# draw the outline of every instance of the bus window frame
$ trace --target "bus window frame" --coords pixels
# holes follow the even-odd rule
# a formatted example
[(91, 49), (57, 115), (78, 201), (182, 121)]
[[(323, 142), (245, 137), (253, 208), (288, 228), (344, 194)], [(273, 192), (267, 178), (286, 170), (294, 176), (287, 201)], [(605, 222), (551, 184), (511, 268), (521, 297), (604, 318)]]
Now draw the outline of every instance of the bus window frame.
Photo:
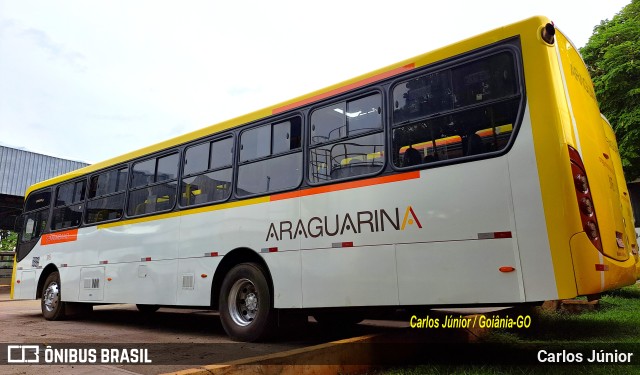
[[(388, 162), (386, 154), (388, 153), (388, 131), (390, 116), (389, 118), (387, 91), (384, 87), (388, 85), (389, 80), (384, 80), (376, 82), (354, 91), (348, 92), (313, 103), (305, 108), (307, 110), (306, 119), (307, 126), (306, 127), (307, 133), (304, 137), (304, 153), (303, 157), (304, 161), (304, 179), (307, 184), (312, 187), (339, 183), (361, 179), (371, 178), (385, 172), (387, 169)], [(382, 158), (382, 165), (378, 171), (371, 173), (367, 173), (324, 181), (312, 182), (309, 175), (310, 170), (311, 150), (341, 143), (349, 143), (349, 140), (355, 139), (379, 133), (382, 133), (382, 140), (383, 144), (382, 151), (385, 155)], [(314, 111), (342, 102), (348, 103), (354, 101), (377, 94), (380, 95), (380, 107), (382, 112), (381, 117), (382, 127), (378, 130), (372, 130), (364, 132), (359, 132), (353, 136), (347, 136), (329, 141), (312, 144), (311, 136), (311, 117)]]
[[(42, 233), (54, 233), (79, 228), (84, 224), (88, 186), (88, 175), (83, 175), (82, 177), (71, 179), (51, 186), (52, 190), (52, 198), (50, 206), (49, 218), (46, 230)], [(58, 209), (68, 208), (77, 204), (82, 204), (80, 221), (78, 225), (54, 229), (53, 224), (54, 211)], [(56, 206), (57, 200), (60, 187), (69, 184), (74, 184), (83, 180), (84, 180), (85, 185), (82, 199), (67, 205)]]
[[(176, 146), (169, 149), (163, 150), (159, 152), (134, 159), (128, 162), (129, 174), (127, 184), (125, 203), (125, 211), (123, 216), (118, 220), (129, 219), (134, 219), (167, 213), (175, 210), (177, 205), (179, 185), (178, 187), (181, 176), (181, 168), (180, 164), (182, 164), (184, 147), (182, 146)], [(136, 215), (129, 215), (128, 211), (130, 196), (132, 192), (165, 184), (172, 182), (174, 180), (176, 184), (174, 202), (169, 208)], [(172, 154), (178, 154), (178, 163), (176, 166), (176, 178), (139, 186), (133, 187), (133, 177), (134, 179), (133, 167), (135, 164), (154, 159), (156, 160), (154, 175), (157, 174), (158, 164), (157, 166), (158, 159), (171, 155)]]
[[(18, 231), (18, 236), (17, 245), (23, 243), (22, 238), (22, 232), (24, 229), (24, 220), (26, 216), (32, 213), (39, 211), (48, 211), (47, 218), (47, 224), (40, 235), (50, 232), (49, 228), (50, 226), (49, 224), (52, 211), (53, 203), (53, 199), (50, 198), (49, 205), (47, 206), (28, 211), (24, 211), (20, 214), (16, 220), (20, 220), (20, 231)], [(31, 195), (48, 191), (53, 198), (53, 192), (58, 185), (52, 185), (32, 192), (25, 198), (25, 202), (23, 207), (26, 207), (26, 203), (28, 199)], [(32, 239), (24, 242), (30, 242), (34, 240)]]
[[(306, 161), (305, 154), (305, 141), (307, 130), (307, 124), (306, 117), (303, 112), (306, 107), (302, 107), (297, 109), (274, 116), (268, 117), (255, 122), (241, 125), (236, 128), (237, 137), (235, 137), (233, 166), (234, 172), (232, 195), (234, 200), (241, 200), (276, 194), (300, 189), (305, 179), (305, 165)], [(277, 190), (271, 190), (254, 194), (240, 195), (238, 193), (239, 170), (241, 166), (255, 163), (288, 155), (294, 154), (300, 152), (302, 153), (300, 176), (296, 185), (291, 187)], [(254, 159), (244, 161), (240, 161), (242, 134), (246, 132), (266, 125), (270, 127), (271, 136), (273, 136), (273, 126), (294, 118), (297, 117), (300, 119), (301, 133), (300, 147), (298, 149), (269, 155)], [(270, 141), (270, 151), (272, 151), (272, 138)]]
[[(129, 175), (131, 171), (131, 166), (132, 162), (121, 164), (97, 171), (88, 175), (87, 176), (87, 184), (85, 201), (84, 216), (82, 222), (81, 227), (88, 227), (95, 226), (107, 223), (110, 223), (122, 220), (125, 216), (128, 202), (129, 182)], [(124, 194), (123, 205), (123, 214), (120, 218), (90, 223), (86, 223), (87, 216), (88, 202), (100, 199), (108, 198), (119, 194)], [(93, 177), (116, 170), (116, 171), (125, 168), (127, 169), (127, 181), (126, 179), (124, 190), (90, 198), (89, 197), (90, 184)]]
[[(522, 60), (522, 48), (519, 34), (518, 35), (475, 50), (469, 51), (462, 55), (454, 56), (446, 60), (437, 62), (393, 78), (390, 82), (388, 90), (389, 96), (387, 103), (390, 108), (394, 107), (393, 91), (399, 85), (413, 79), (430, 74), (454, 69), (465, 64), (504, 52), (509, 52), (513, 58), (516, 87), (518, 92), (510, 96), (492, 100), (485, 103), (458, 108), (425, 116), (396, 124), (393, 123), (393, 111), (389, 110), (388, 117), (387, 152), (390, 166), (397, 174), (406, 171), (436, 168), (494, 158), (505, 155), (511, 150), (519, 132), (527, 105), (526, 85)], [(404, 167), (395, 165), (393, 161), (393, 131), (403, 126), (439, 118), (447, 115), (451, 115), (478, 108), (494, 105), (519, 98), (517, 113), (514, 120), (512, 133), (505, 147), (499, 150), (473, 155), (464, 155), (460, 158), (441, 160)]]
[[(18, 235), (15, 253), (16, 261), (19, 262), (26, 258), (40, 240), (43, 235), (50, 232), (49, 227), (51, 218), (53, 203), (52, 195), (56, 185), (52, 185), (30, 192), (28, 196), (25, 198), (25, 202), (22, 208), (26, 207), (27, 200), (32, 194), (41, 193), (47, 191), (51, 194), (48, 206), (43, 207), (21, 213), (16, 220), (20, 222), (19, 226), (21, 231), (17, 231)], [(37, 238), (32, 238), (27, 241), (23, 241), (24, 221), (27, 215), (40, 211), (46, 212), (46, 216), (47, 220), (45, 226), (40, 234)], [(22, 257), (20, 253), (24, 253)], [(22, 250), (26, 248), (26, 251)]]
[[(179, 169), (179, 174), (176, 201), (176, 208), (179, 210), (187, 210), (200, 207), (225, 203), (234, 198), (236, 174), (236, 150), (238, 147), (236, 132), (230, 131), (225, 132), (208, 136), (186, 144), (181, 147), (181, 155)], [(229, 193), (225, 199), (221, 200), (211, 201), (190, 205), (181, 205), (181, 198), (183, 193), (182, 184), (183, 179), (223, 170), (231, 168), (231, 188)], [(189, 148), (198, 146), (204, 144), (209, 144), (209, 157), (208, 164), (211, 160), (211, 144), (229, 138), (232, 140), (231, 165), (222, 167), (211, 168), (195, 173), (185, 175), (184, 172), (186, 153)]]

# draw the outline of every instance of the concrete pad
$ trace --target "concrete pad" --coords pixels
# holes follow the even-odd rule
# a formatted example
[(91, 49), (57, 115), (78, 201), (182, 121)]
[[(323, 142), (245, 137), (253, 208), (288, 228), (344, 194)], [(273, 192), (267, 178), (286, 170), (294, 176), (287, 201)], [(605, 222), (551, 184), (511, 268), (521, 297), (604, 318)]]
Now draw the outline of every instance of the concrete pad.
[[(301, 373), (319, 375), (327, 375), (364, 372), (370, 370), (373, 366), (366, 364), (359, 365), (345, 364), (333, 364), (309, 365), (309, 363), (317, 363), (322, 362), (323, 358), (331, 362), (342, 362), (347, 363), (359, 362), (355, 359), (361, 358), (362, 363), (371, 363), (369, 353), (361, 351), (357, 352), (345, 350), (343, 344), (354, 343), (368, 343), (380, 335), (366, 335), (357, 337), (268, 355), (244, 359), (216, 365), (211, 365), (170, 373), (177, 375), (224, 375), (247, 374), (265, 375), (274, 374), (287, 375)], [(362, 345), (357, 348), (364, 348)]]
[[(441, 330), (432, 330), (400, 328), (396, 331), (378, 334), (366, 335), (277, 353), (218, 364), (211, 365), (165, 374), (184, 375), (236, 375), (240, 374), (273, 375), (305, 374), (322, 375), (350, 374), (370, 372), (380, 367), (385, 361), (384, 354), (403, 357), (393, 357), (398, 360), (407, 359), (421, 355), (422, 346), (418, 344), (428, 341), (433, 342), (476, 342), (489, 332), (489, 328), (470, 327)], [(416, 343), (415, 347), (407, 351), (405, 345), (403, 352), (382, 353), (373, 345), (343, 345), (347, 344), (392, 344), (395, 343)], [(481, 314), (465, 316), (471, 320)]]

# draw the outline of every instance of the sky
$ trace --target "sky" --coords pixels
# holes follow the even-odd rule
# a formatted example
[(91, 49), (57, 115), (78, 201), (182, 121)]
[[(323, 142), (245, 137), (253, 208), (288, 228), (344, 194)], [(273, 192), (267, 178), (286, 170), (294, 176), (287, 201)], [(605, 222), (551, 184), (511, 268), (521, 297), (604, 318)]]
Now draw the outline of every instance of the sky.
[(547, 15), (579, 48), (585, 45), (596, 25), (618, 13), (630, 0), (574, 0), (392, 1), (388, 0), (256, 1), (99, 1), (0, 0), (0, 144), (66, 159), (94, 163), (287, 100), (510, 23), (536, 15)]

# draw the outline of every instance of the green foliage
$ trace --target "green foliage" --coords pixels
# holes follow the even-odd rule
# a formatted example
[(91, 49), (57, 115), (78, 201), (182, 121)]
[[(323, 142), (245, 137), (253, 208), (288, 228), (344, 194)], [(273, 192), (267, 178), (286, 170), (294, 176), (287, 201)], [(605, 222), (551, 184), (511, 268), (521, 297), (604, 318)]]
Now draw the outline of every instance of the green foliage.
[(640, 177), (640, 0), (633, 0), (610, 20), (605, 20), (595, 27), (593, 33), (588, 42), (580, 51), (588, 67), (593, 80), (596, 93), (601, 109), (614, 128), (618, 142), (626, 178), (630, 181)]
[(17, 243), (17, 233), (10, 231), (1, 230), (0, 233), (0, 251), (14, 251)]

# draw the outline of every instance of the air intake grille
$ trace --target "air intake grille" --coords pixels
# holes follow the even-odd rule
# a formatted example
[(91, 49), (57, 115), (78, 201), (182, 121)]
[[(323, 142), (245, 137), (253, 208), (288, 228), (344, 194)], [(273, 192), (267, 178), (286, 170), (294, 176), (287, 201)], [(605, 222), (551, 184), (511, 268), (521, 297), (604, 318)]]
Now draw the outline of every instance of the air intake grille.
[(182, 275), (182, 288), (185, 289), (194, 289), (194, 275)]

